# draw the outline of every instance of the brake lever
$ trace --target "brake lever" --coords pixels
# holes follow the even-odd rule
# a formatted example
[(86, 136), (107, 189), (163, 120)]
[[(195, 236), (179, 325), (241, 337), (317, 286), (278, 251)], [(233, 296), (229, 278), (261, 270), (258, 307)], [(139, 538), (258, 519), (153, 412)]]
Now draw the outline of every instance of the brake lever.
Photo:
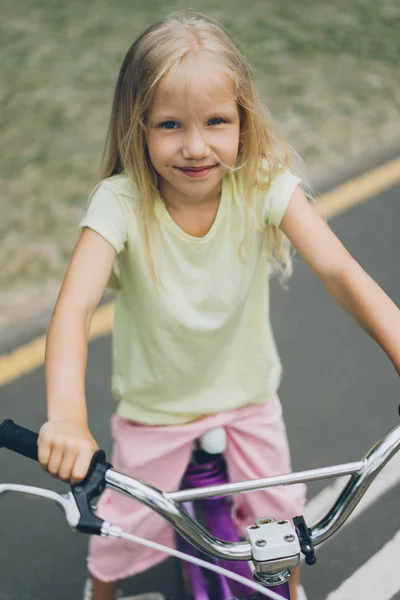
[(105, 474), (108, 469), (113, 467), (105, 460), (106, 457), (104, 451), (98, 450), (93, 456), (85, 479), (77, 485), (71, 486), (71, 490), (65, 494), (59, 494), (51, 490), (30, 486), (15, 484), (0, 484), (0, 494), (8, 492), (17, 492), (44, 498), (54, 502), (59, 507), (63, 510), (66, 520), (71, 527), (80, 532), (98, 535), (102, 535), (102, 529), (105, 521), (100, 518), (93, 513), (92, 500), (100, 495), (105, 487)]
[(105, 521), (94, 514), (91, 501), (102, 493), (105, 487), (105, 472), (113, 466), (106, 461), (106, 456), (103, 450), (99, 450), (93, 455), (88, 472), (84, 480), (80, 483), (71, 487), (71, 493), (75, 501), (80, 515), (80, 519), (75, 527), (77, 531), (94, 535), (101, 535), (103, 525)]
[(59, 494), (51, 490), (31, 486), (15, 484), (0, 484), (0, 495), (4, 493), (11, 492), (24, 493), (22, 494), (45, 498), (53, 502), (60, 508), (61, 508), (70, 527), (77, 528), (78, 525), (81, 518), (81, 514), (74, 496), (71, 491), (65, 494)]

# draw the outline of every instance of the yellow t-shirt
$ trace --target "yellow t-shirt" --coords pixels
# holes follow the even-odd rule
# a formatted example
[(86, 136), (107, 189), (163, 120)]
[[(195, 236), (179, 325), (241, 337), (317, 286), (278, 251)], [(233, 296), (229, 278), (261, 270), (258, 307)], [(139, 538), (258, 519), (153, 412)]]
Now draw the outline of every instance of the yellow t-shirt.
[[(239, 247), (243, 237), (243, 217), (236, 174), (229, 173), (223, 178), (221, 198), (215, 221), (204, 238), (196, 238), (184, 232), (171, 218), (160, 198), (156, 200), (155, 210), (160, 232), (154, 258), (163, 286), (155, 285), (149, 270), (135, 216), (135, 192), (128, 178), (123, 175), (114, 176), (100, 183), (92, 194), (87, 214), (81, 222), (81, 227), (89, 227), (105, 238), (116, 249), (120, 284), (116, 305), (113, 341), (113, 364), (112, 391), (118, 403), (117, 413), (122, 417), (149, 424), (164, 425), (188, 422), (209, 414), (233, 409), (251, 403), (265, 402), (275, 395), (280, 382), (281, 366), (269, 320), (269, 284), (264, 231), (256, 230), (246, 246), (246, 261), (240, 259)], [(279, 226), (290, 199), (300, 180), (287, 170), (276, 177), (267, 191), (259, 191), (257, 207), (263, 223)]]

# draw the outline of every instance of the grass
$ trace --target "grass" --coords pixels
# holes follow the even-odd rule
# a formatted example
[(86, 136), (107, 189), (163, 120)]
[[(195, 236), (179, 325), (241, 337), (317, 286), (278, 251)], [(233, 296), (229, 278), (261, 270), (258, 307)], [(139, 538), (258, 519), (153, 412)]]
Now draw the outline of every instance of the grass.
[[(120, 64), (129, 45), (144, 28), (173, 10), (189, 6), (184, 1), (148, 0), (144, 3), (137, 0), (70, 0), (67, 4), (50, 0), (4, 0), (0, 27), (2, 43), (0, 48), (3, 82), (0, 98), (0, 130), (4, 149), (0, 169), (2, 192), (0, 230), (0, 289), (9, 297), (12, 289), (29, 290), (45, 283), (60, 281), (77, 236), (77, 225), (84, 212), (89, 191), (96, 183), (115, 81)], [(234, 34), (254, 66), (262, 93), (283, 135), (302, 157), (312, 182), (323, 174), (339, 170), (348, 162), (395, 142), (399, 138), (400, 72), (398, 68), (400, 7), (398, 0), (341, 0), (331, 3), (308, 0), (253, 0), (248, 3), (236, 0), (193, 0), (190, 7), (216, 18)]]

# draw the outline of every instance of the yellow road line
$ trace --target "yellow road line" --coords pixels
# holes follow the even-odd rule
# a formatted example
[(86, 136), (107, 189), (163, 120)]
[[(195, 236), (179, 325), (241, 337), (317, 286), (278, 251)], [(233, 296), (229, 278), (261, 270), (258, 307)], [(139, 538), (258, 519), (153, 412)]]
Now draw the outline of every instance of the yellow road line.
[(324, 194), (316, 202), (315, 207), (318, 213), (329, 217), (333, 217), (357, 204), (361, 203), (400, 182), (400, 157), (399, 157), (360, 176), (343, 184)]
[[(315, 205), (317, 212), (328, 217), (332, 217), (360, 203), (400, 182), (400, 157), (343, 184), (324, 194), (319, 198)], [(45, 336), (41, 336), (30, 343), (20, 347), (9, 354), (0, 356), (0, 387), (43, 365), (45, 350)], [(114, 311), (114, 303), (107, 303), (98, 308), (93, 318), (90, 334), (90, 340), (106, 335), (111, 331)]]
[[(29, 343), (18, 348), (9, 354), (0, 356), (0, 386), (8, 383), (30, 371), (43, 365), (45, 353), (45, 336), (42, 336)], [(114, 303), (110, 303), (100, 306), (93, 316), (90, 333), (90, 339), (92, 340), (107, 334), (111, 331), (113, 321), (114, 307)]]

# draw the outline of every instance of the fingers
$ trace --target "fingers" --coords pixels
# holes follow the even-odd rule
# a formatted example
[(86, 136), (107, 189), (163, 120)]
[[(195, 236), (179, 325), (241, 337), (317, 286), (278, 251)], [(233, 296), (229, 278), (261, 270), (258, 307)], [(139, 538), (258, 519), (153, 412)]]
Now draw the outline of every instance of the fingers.
[(45, 425), (42, 426), (39, 432), (38, 443), (38, 458), (40, 465), (43, 469), (47, 470), (47, 466), (49, 462), (52, 447), (51, 440), (46, 434)]
[(72, 469), (75, 462), (77, 453), (70, 444), (61, 438), (51, 438), (45, 431), (41, 436), (39, 433), (38, 448), (38, 457), (41, 467), (50, 473), (54, 477), (58, 477), (64, 481), (69, 482)]
[(71, 482), (73, 485), (83, 480), (86, 476), (95, 450), (88, 445), (87, 448), (83, 449), (77, 456), (71, 472)]
[(71, 476), (76, 459), (77, 453), (76, 451), (70, 451), (68, 452), (64, 452), (63, 456), (58, 469), (58, 477), (66, 482), (71, 482)]
[(88, 432), (83, 433), (75, 431), (73, 435), (71, 433), (71, 427), (58, 424), (55, 425), (48, 422), (41, 429), (39, 433), (38, 446), (38, 455), (39, 461), (43, 469), (47, 470), (51, 475), (73, 484), (80, 482), (86, 476), (93, 454), (98, 448), (95, 442)]
[(54, 444), (52, 448), (47, 466), (48, 471), (52, 476), (57, 477), (59, 474), (60, 467), (64, 454), (64, 448), (62, 444)]

